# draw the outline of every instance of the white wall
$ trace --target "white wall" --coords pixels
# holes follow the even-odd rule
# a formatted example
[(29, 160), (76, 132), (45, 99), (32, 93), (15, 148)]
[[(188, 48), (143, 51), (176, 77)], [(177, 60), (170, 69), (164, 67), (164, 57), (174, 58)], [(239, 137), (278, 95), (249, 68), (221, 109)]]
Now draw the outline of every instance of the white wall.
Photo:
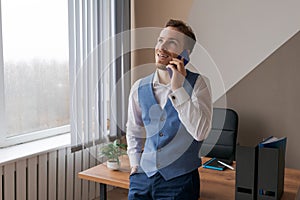
[(225, 84), (225, 91), (215, 86), (216, 82), (220, 80), (218, 74), (214, 73), (203, 59), (201, 55), (197, 54), (191, 55), (195, 66), (200, 66), (201, 72), (209, 75), (212, 83), (214, 100), (218, 99), (222, 94), (233, 86), (280, 46), (294, 35), (300, 28), (300, 0), (287, 0), (283, 1), (279, 0), (249, 0), (245, 1), (231, 0), (222, 1), (212, 0), (196, 0), (193, 4), (189, 13), (188, 21), (195, 31), (200, 43), (208, 52), (218, 67)]

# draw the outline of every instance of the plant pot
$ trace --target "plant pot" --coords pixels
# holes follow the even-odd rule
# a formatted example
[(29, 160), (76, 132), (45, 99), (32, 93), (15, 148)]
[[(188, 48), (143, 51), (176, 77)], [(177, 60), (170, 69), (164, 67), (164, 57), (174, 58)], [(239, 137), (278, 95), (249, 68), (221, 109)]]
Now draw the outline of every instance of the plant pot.
[(112, 170), (119, 170), (120, 168), (120, 162), (114, 161), (107, 161), (107, 168), (111, 169)]

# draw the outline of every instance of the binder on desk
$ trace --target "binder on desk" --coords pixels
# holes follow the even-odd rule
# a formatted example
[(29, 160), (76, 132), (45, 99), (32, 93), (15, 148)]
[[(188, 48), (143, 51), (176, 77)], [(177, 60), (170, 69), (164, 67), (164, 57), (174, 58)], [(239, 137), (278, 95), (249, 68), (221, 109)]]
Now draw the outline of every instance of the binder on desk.
[(283, 194), (284, 180), (285, 156), (285, 152), (287, 139), (286, 137), (282, 138), (269, 137), (254, 147), (248, 146), (237, 146), (236, 151), (236, 184), (235, 199), (238, 200), (242, 199), (245, 200), (279, 200)]
[(257, 191), (257, 159), (258, 147), (246, 146), (242, 146), (238, 145), (236, 148), (236, 182), (235, 199), (238, 200), (252, 200), (256, 199)]
[(280, 138), (270, 137), (265, 140), (259, 144), (258, 159), (258, 171), (257, 192), (257, 196), (258, 200), (279, 200), (283, 194), (284, 182), (285, 155), (287, 138), (286, 137)]

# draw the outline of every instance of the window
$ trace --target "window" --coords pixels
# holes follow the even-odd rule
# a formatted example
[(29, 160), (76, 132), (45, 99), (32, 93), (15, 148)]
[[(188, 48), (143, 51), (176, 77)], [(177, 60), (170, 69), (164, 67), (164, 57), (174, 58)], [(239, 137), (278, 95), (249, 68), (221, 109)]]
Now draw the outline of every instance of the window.
[(0, 44), (3, 52), (3, 59), (0, 64), (0, 86), (2, 86), (4, 92), (0, 97), (0, 108), (3, 107), (0, 111), (0, 136), (1, 146), (5, 146), (28, 141), (58, 134), (64, 133), (69, 131), (69, 74), (68, 51), (68, 5), (67, 1), (55, 0), (1, 0), (2, 36), (2, 44)]

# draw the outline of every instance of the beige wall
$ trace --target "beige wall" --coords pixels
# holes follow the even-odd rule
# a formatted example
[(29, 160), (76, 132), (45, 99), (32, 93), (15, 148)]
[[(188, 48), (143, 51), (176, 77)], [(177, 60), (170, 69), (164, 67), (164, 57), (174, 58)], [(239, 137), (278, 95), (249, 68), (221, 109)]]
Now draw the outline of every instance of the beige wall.
[[(186, 21), (188, 17), (189, 12), (191, 8), (193, 0), (186, 0), (182, 3), (184, 1), (174, 0), (132, 0), (132, 8), (133, 12), (132, 19), (132, 28), (155, 27), (159, 28), (164, 27), (165, 23), (171, 18), (176, 19), (180, 19)], [(154, 62), (154, 49), (151, 48), (142, 48), (134, 51), (132, 60), (133, 62), (133, 67), (143, 66), (142, 69), (137, 69), (133, 71), (132, 78), (133, 82), (139, 78), (143, 76), (152, 72), (154, 68), (150, 64)], [(156, 41), (157, 35), (153, 34), (153, 35), (145, 38), (141, 33), (135, 37), (143, 39), (153, 40), (153, 48)], [(139, 40), (134, 42), (139, 43)], [(143, 67), (146, 65), (148, 67)]]
[[(232, 88), (226, 93), (228, 107), (232, 108), (238, 112), (240, 118), (239, 125), (238, 141), (243, 145), (255, 144), (263, 138), (273, 135), (277, 137), (287, 136), (288, 140), (286, 159), (286, 166), (300, 169), (300, 156), (299, 152), (300, 138), (299, 128), (300, 118), (300, 77), (300, 32), (299, 32), (275, 52)], [(220, 102), (216, 102), (216, 106)]]
[[(260, 3), (251, 0), (240, 2), (232, 0), (228, 1), (208, 1), (154, 0), (150, 1), (144, 0), (133, 0), (133, 28), (148, 27), (162, 27), (169, 18), (179, 18), (189, 22), (196, 31), (197, 38), (209, 49), (211, 54), (223, 68), (223, 76), (232, 81), (227, 82), (227, 105), (238, 112), (240, 119), (238, 139), (241, 144), (250, 145), (255, 143), (265, 137), (272, 135), (279, 137), (287, 135), (288, 139), (286, 166), (300, 169), (300, 154), (297, 154), (300, 140), (300, 135), (297, 130), (297, 125), (300, 120), (300, 107), (297, 103), (300, 99), (300, 82), (297, 76), (300, 74), (300, 50), (299, 33), (289, 40), (292, 35), (299, 31), (300, 23), (297, 17), (300, 12), (294, 13), (300, 2), (295, 0), (281, 1), (268, 0)], [(135, 51), (133, 62), (134, 68), (140, 65), (147, 66), (135, 71), (132, 76), (134, 80), (147, 74), (152, 70), (151, 64), (154, 60), (153, 49), (148, 48)], [(222, 99), (218, 99), (214, 106), (219, 106)], [(196, 11), (201, 17), (195, 17)], [(200, 8), (194, 5), (201, 3)], [(227, 33), (226, 29), (232, 31)], [(157, 36), (153, 36), (154, 41)]]

